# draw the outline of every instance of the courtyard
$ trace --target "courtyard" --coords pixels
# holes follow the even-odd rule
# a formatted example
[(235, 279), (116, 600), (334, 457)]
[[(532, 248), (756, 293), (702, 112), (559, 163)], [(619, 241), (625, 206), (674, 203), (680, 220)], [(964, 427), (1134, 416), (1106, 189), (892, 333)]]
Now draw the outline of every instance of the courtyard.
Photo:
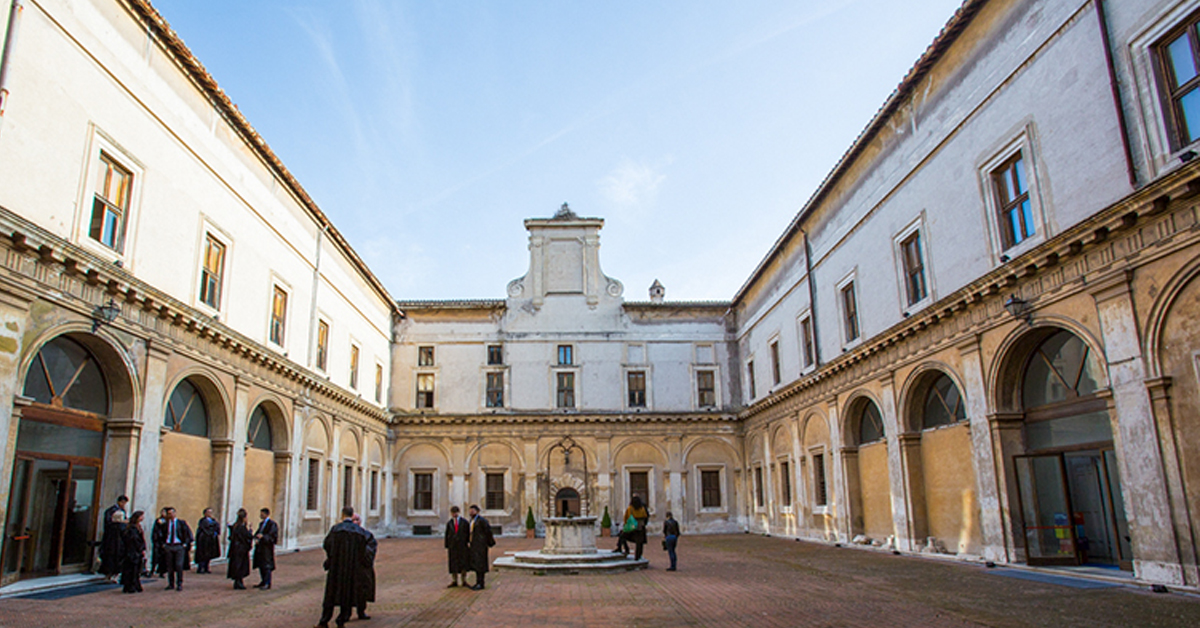
[[(1200, 596), (1184, 593), (1156, 594), (1137, 587), (1034, 572), (844, 548), (751, 535), (683, 537), (678, 572), (666, 572), (666, 557), (653, 537), (646, 551), (652, 565), (648, 570), (621, 574), (540, 576), (508, 572), (491, 572), (484, 592), (448, 587), (441, 538), (381, 540), (377, 565), (378, 601), (369, 608), (372, 619), (349, 624), (366, 627), (433, 626), (756, 626), (1200, 626)], [(35, 597), (0, 599), (0, 624), (3, 628), (68, 626), (111, 627), (170, 626), (297, 627), (314, 625), (319, 614), (323, 583), (322, 551), (305, 551), (281, 555), (273, 591), (232, 591), (220, 565), (212, 575), (188, 574), (184, 592), (163, 592), (163, 582), (147, 580), (141, 595), (122, 595), (118, 586), (88, 588), (89, 593), (64, 596), (62, 590)], [(540, 548), (542, 540), (501, 538), (492, 552), (493, 560), (504, 552)]]

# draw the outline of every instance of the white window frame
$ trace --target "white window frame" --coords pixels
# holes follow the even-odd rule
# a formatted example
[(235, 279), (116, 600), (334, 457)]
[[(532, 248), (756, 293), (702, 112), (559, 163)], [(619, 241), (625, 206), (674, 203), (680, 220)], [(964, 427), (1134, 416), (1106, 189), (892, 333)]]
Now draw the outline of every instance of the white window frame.
[(788, 474), (792, 476), (788, 480), (788, 487), (790, 490), (786, 504), (783, 499), (784, 494), (782, 481), (774, 482), (775, 497), (778, 501), (778, 506), (780, 514), (793, 514), (796, 500), (796, 486), (794, 471), (795, 468), (794, 463), (790, 455), (785, 454), (777, 456), (773, 467), (777, 476), (781, 479), (786, 475), (782, 472), (781, 464), (788, 464)]
[[(829, 449), (822, 445), (817, 445), (807, 449), (807, 464), (809, 476), (806, 483), (810, 486), (809, 504), (812, 504), (812, 514), (817, 515), (823, 515), (832, 514), (832, 507), (833, 497), (831, 468), (833, 463), (829, 454)], [(816, 504), (816, 489), (818, 485), (815, 478), (816, 471), (815, 458), (818, 454), (823, 457), (823, 474), (826, 497), (825, 504)]]
[[(408, 468), (407, 511), (407, 517), (431, 516), (438, 517), (441, 510), (439, 484), (441, 469), (434, 467)], [(415, 493), (415, 478), (416, 474), (432, 474), (431, 482), (432, 492), (432, 510), (417, 510), (413, 508)]]
[[(984, 201), (985, 218), (995, 265), (1000, 265), (1019, 256), (1046, 241), (1050, 234), (1050, 223), (1039, 183), (1040, 175), (1036, 137), (1032, 122), (1026, 122), (1001, 145), (989, 151), (988, 156), (977, 165), (977, 174)], [(1003, 233), (1007, 226), (1001, 224), (999, 200), (999, 191), (996, 187), (993, 173), (1020, 151), (1025, 166), (1024, 170), (1027, 182), (1035, 233), (1019, 243), (1006, 248)]]
[[(622, 400), (621, 407), (634, 412), (647, 412), (653, 410), (652, 366), (646, 362), (639, 364), (630, 364), (622, 366)], [(634, 407), (629, 405), (629, 384), (628, 373), (638, 371), (645, 373), (645, 388), (646, 402), (643, 407)]]
[[(291, 328), (294, 322), (292, 314), (295, 298), (295, 293), (290, 285), (273, 272), (270, 276), (266, 301), (265, 333), (264, 337), (266, 346), (274, 348), (282, 352), (285, 357), (289, 357), (288, 344), (296, 330)], [(284, 315), (284, 324), (282, 344), (275, 343), (271, 338), (271, 324), (273, 313), (273, 301), (276, 287), (280, 289), (286, 294), (287, 300)]]
[[(549, 407), (556, 411), (579, 410), (582, 406), (582, 386), (581, 369), (578, 365), (570, 367), (553, 365), (549, 372), (549, 387), (550, 391)], [(574, 405), (561, 408), (558, 404), (557, 395), (558, 391), (557, 384), (557, 377), (559, 373), (574, 373)]]
[[(903, 315), (908, 316), (921, 310), (936, 300), (935, 294), (936, 290), (930, 261), (931, 257), (929, 251), (930, 241), (926, 227), (925, 213), (922, 209), (921, 214), (893, 237), (893, 253), (898, 281), (897, 285), (900, 308)], [(924, 298), (912, 304), (908, 304), (908, 295), (907, 272), (903, 247), (903, 243), (914, 234), (918, 234), (920, 242), (922, 269), (924, 274), (926, 293)]]
[[(863, 305), (860, 297), (861, 291), (857, 288), (861, 287), (857, 279), (857, 266), (848, 273), (835, 285), (836, 291), (835, 295), (838, 315), (837, 325), (843, 351), (846, 351), (862, 343), (865, 334), (863, 316)], [(858, 334), (856, 338), (851, 339), (847, 337), (846, 325), (847, 321), (847, 314), (843, 297), (844, 289), (853, 282), (853, 288), (856, 307), (856, 321)]]
[[(769, 391), (774, 392), (784, 386), (787, 381), (785, 377), (783, 357), (782, 351), (780, 347), (781, 343), (781, 332), (775, 331), (773, 335), (768, 339), (767, 346), (767, 351), (772, 377)], [(777, 367), (779, 375), (777, 382), (775, 376), (775, 371)]]
[[(480, 370), (480, 388), (479, 407), (482, 412), (495, 412), (503, 410), (507, 410), (511, 408), (511, 382), (510, 369), (508, 365), (485, 365)], [(487, 375), (500, 372), (503, 376), (502, 394), (504, 403), (499, 407), (489, 407), (487, 404)]]
[[(690, 368), (691, 396), (692, 408), (697, 411), (719, 411), (723, 406), (723, 401), (722, 380), (720, 367), (715, 364), (692, 364)], [(701, 407), (699, 404), (699, 395), (697, 371), (703, 370), (712, 371), (714, 375), (714, 400), (715, 404), (711, 407)]]
[[(90, 139), (81, 174), (81, 184), (72, 231), (77, 244), (109, 262), (120, 262), (132, 273), (137, 231), (134, 216), (140, 217), (143, 185), (145, 174), (145, 166), (99, 128), (93, 125), (90, 128)], [(99, 170), (98, 166), (102, 151), (130, 172), (133, 182), (130, 191), (130, 199), (126, 214), (121, 251), (114, 250), (91, 238), (89, 231)]]
[[(366, 470), (367, 486), (365, 486), (365, 498), (367, 510), (370, 515), (378, 516), (381, 511), (384, 500), (384, 493), (385, 475), (381, 464), (377, 462), (372, 462)], [(374, 486), (376, 501), (375, 507), (371, 509), (371, 481), (372, 473), (377, 473), (378, 482)]]
[[(363, 362), (363, 344), (350, 335), (348, 343), (347, 364), (346, 362), (347, 389), (357, 393), (361, 398), (362, 371), (361, 366)], [(354, 348), (358, 348), (358, 363), (356, 366), (353, 361), (354, 353)], [(359, 381), (352, 381), (351, 374), (357, 369), (356, 378)], [(436, 395), (436, 385), (435, 387), (435, 397)]]
[[(753, 462), (750, 468), (750, 496), (752, 508), (755, 513), (766, 513), (771, 499), (767, 477), (768, 471), (765, 464), (761, 462)], [(761, 484), (762, 504), (758, 503), (759, 490), (756, 481), (761, 476)]]
[(388, 371), (385, 364), (377, 358), (374, 362), (376, 369), (372, 374), (373, 379), (372, 384), (374, 385), (374, 378), (377, 372), (379, 375), (379, 383), (377, 390), (373, 390), (375, 402), (385, 408), (388, 404), (387, 396), (388, 386)]
[[(326, 315), (323, 311), (318, 311), (317, 322), (313, 329), (313, 351), (311, 367), (317, 372), (323, 374), (328, 380), (332, 354), (332, 342), (334, 331), (334, 325), (331, 318)], [(326, 344), (326, 362), (324, 367), (320, 366), (317, 359), (317, 354), (319, 346), (319, 329), (322, 321), (328, 326), (329, 332)]]
[(1200, 0), (1187, 0), (1176, 4), (1163, 3), (1161, 8), (1154, 12), (1148, 11), (1144, 19), (1145, 26), (1131, 39), (1129, 50), (1136, 97), (1134, 102), (1144, 124), (1132, 126), (1143, 128), (1154, 179), (1184, 166), (1179, 157), (1190, 150), (1200, 152), (1200, 139), (1173, 149), (1165, 108), (1170, 104), (1164, 101), (1165, 90), (1154, 54), (1154, 48), (1167, 34), (1200, 9)]
[[(304, 507), (304, 519), (307, 520), (320, 518), (322, 499), (324, 486), (327, 480), (325, 477), (327, 462), (325, 459), (325, 452), (317, 449), (310, 448), (306, 448), (304, 458), (304, 476), (305, 480), (304, 487), (304, 494), (305, 498)], [(307, 509), (307, 496), (309, 484), (309, 477), (308, 468), (313, 460), (318, 461), (317, 494), (317, 507), (314, 509)]]
[[(728, 476), (726, 464), (722, 463), (700, 463), (693, 466), (696, 510), (697, 514), (722, 514), (728, 512), (729, 499), (730, 493), (727, 481)], [(702, 471), (715, 471), (719, 472), (720, 506), (716, 508), (703, 506), (703, 486)]]
[[(412, 405), (415, 411), (434, 411), (439, 408), (439, 393), (441, 388), (440, 381), (440, 369), (437, 367), (415, 367), (413, 371), (412, 390)], [(434, 383), (433, 398), (432, 404), (428, 407), (419, 407), (417, 400), (417, 393), (418, 377), (422, 375), (432, 375)]]
[[(482, 514), (486, 517), (507, 517), (513, 515), (515, 499), (510, 499), (510, 495), (513, 495), (513, 475), (508, 467), (481, 467), (479, 469), (479, 478), (477, 496), (474, 503), (481, 504)], [(487, 474), (503, 474), (505, 509), (487, 509)]]
[(754, 354), (750, 354), (746, 359), (742, 375), (744, 379), (744, 388), (748, 397), (748, 401), (752, 403), (759, 398), (758, 379), (755, 369), (756, 365), (756, 358)]
[[(815, 370), (816, 366), (817, 343), (812, 313), (810, 308), (804, 308), (796, 318), (798, 346), (798, 356), (801, 367), (800, 375), (804, 375)], [(809, 328), (812, 333), (812, 351), (811, 360), (805, 361), (804, 330), (804, 323), (807, 319)]]
[[(231, 235), (226, 231), (218, 226), (207, 215), (201, 214), (194, 267), (196, 271), (193, 283), (193, 305), (199, 310), (216, 318), (224, 311), (228, 302), (229, 286), (228, 279), (231, 275), (231, 271), (234, 247)], [(205, 247), (209, 236), (225, 247), (224, 265), (220, 282), (220, 292), (216, 308), (209, 305), (202, 300), (200, 295), (203, 282), (205, 255)]]

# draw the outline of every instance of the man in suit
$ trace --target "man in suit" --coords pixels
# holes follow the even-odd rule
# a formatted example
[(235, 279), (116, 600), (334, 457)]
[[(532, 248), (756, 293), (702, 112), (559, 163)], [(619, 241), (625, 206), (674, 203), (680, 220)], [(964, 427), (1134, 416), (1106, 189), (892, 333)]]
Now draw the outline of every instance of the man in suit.
[(450, 510), (451, 516), (446, 525), (445, 534), (445, 547), (448, 553), (449, 571), (453, 581), (447, 587), (458, 587), (461, 574), (462, 585), (468, 587), (466, 573), (469, 569), (470, 565), (469, 545), (470, 541), (470, 523), (461, 515), (458, 506), (452, 506)]
[(483, 590), (485, 586), (485, 575), (489, 570), (489, 562), (488, 551), (495, 543), (490, 524), (480, 513), (478, 505), (473, 505), (468, 509), (471, 516), (470, 525), (470, 540), (469, 544), (470, 568), (476, 575), (476, 581), (471, 590)]
[(368, 539), (364, 529), (353, 522), (354, 510), (346, 506), (342, 511), (343, 520), (331, 528), (324, 541), (326, 579), (321, 616), (315, 628), (328, 628), (335, 605), (340, 609), (335, 624), (340, 628), (349, 621), (352, 608), (357, 606), (361, 595), (364, 566), (369, 560), (367, 543)]
[(260, 581), (255, 587), (262, 590), (271, 590), (272, 574), (275, 568), (274, 551), (278, 538), (279, 531), (278, 526), (270, 517), (270, 511), (267, 507), (260, 510), (261, 521), (254, 536), (255, 543), (253, 561), (253, 566), (260, 571)]
[[(101, 558), (100, 571), (109, 582), (114, 582), (121, 571), (120, 565), (122, 554), (121, 540), (125, 527), (126, 514), (125, 507), (129, 500), (126, 495), (120, 495), (114, 505), (105, 510), (103, 520), (103, 532), (100, 547), (100, 554)], [(115, 516), (117, 512), (121, 513), (119, 522)]]
[(183, 571), (187, 565), (189, 552), (194, 539), (191, 531), (186, 521), (177, 518), (176, 511), (173, 507), (167, 507), (162, 535), (163, 559), (168, 578), (167, 590), (181, 591), (183, 582)]
[(357, 583), (356, 598), (357, 619), (366, 620), (371, 618), (366, 612), (367, 603), (375, 601), (376, 578), (374, 567), (375, 558), (377, 554), (377, 541), (372, 533), (362, 526), (362, 520), (359, 514), (355, 513), (352, 517), (352, 522), (360, 528), (366, 539), (366, 559), (360, 566), (360, 577)]
[(198, 522), (195, 537), (195, 559), (197, 566), (196, 574), (211, 574), (209, 562), (219, 557), (221, 553), (219, 535), (220, 537), (220, 523), (212, 516), (214, 511), (210, 508), (206, 508), (203, 513), (203, 517)]

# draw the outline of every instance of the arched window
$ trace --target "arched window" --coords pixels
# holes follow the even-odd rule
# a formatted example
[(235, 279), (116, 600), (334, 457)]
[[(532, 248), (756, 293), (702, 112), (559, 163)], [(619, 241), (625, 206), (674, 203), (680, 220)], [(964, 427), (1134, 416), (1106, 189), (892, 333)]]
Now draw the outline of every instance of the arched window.
[(254, 448), (268, 450), (272, 450), (273, 438), (269, 419), (264, 407), (261, 403), (252, 413), (248, 425), (247, 443)]
[(931, 384), (926, 394), (922, 419), (922, 429), (928, 429), (965, 420), (965, 411), (961, 395), (958, 388), (950, 378), (943, 373)]
[(209, 437), (209, 418), (205, 402), (196, 387), (189, 380), (182, 380), (172, 393), (164, 417), (164, 426), (174, 431), (194, 436)]
[(884, 439), (884, 431), (880, 411), (874, 402), (870, 400), (863, 400), (860, 405), (859, 424), (859, 444), (867, 444)]
[(66, 337), (60, 336), (45, 344), (38, 353), (30, 367), (25, 380), (23, 394), (39, 403), (104, 415), (108, 415), (109, 405), (107, 385), (98, 362), (92, 354), (80, 344)]
[(1023, 396), (1023, 406), (1027, 409), (1075, 399), (1093, 394), (1099, 387), (1100, 373), (1091, 357), (1089, 347), (1078, 337), (1068, 331), (1059, 331), (1048, 338), (1034, 351), (1024, 377)]

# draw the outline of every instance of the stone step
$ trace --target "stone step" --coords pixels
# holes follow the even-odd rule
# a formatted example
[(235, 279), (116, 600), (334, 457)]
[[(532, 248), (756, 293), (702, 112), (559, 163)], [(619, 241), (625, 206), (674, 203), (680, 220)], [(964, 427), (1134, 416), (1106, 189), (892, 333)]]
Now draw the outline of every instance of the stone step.
[(511, 554), (512, 562), (531, 564), (585, 564), (600, 563), (626, 560), (626, 556), (613, 551), (603, 550), (595, 553), (577, 554), (549, 554), (536, 551), (515, 552)]
[(537, 575), (546, 574), (618, 573), (647, 568), (650, 562), (646, 559), (637, 560), (622, 558), (612, 559), (596, 562), (550, 562), (546, 563), (530, 562), (519, 562), (515, 556), (506, 556), (495, 560), (492, 566), (497, 570), (526, 572)]

